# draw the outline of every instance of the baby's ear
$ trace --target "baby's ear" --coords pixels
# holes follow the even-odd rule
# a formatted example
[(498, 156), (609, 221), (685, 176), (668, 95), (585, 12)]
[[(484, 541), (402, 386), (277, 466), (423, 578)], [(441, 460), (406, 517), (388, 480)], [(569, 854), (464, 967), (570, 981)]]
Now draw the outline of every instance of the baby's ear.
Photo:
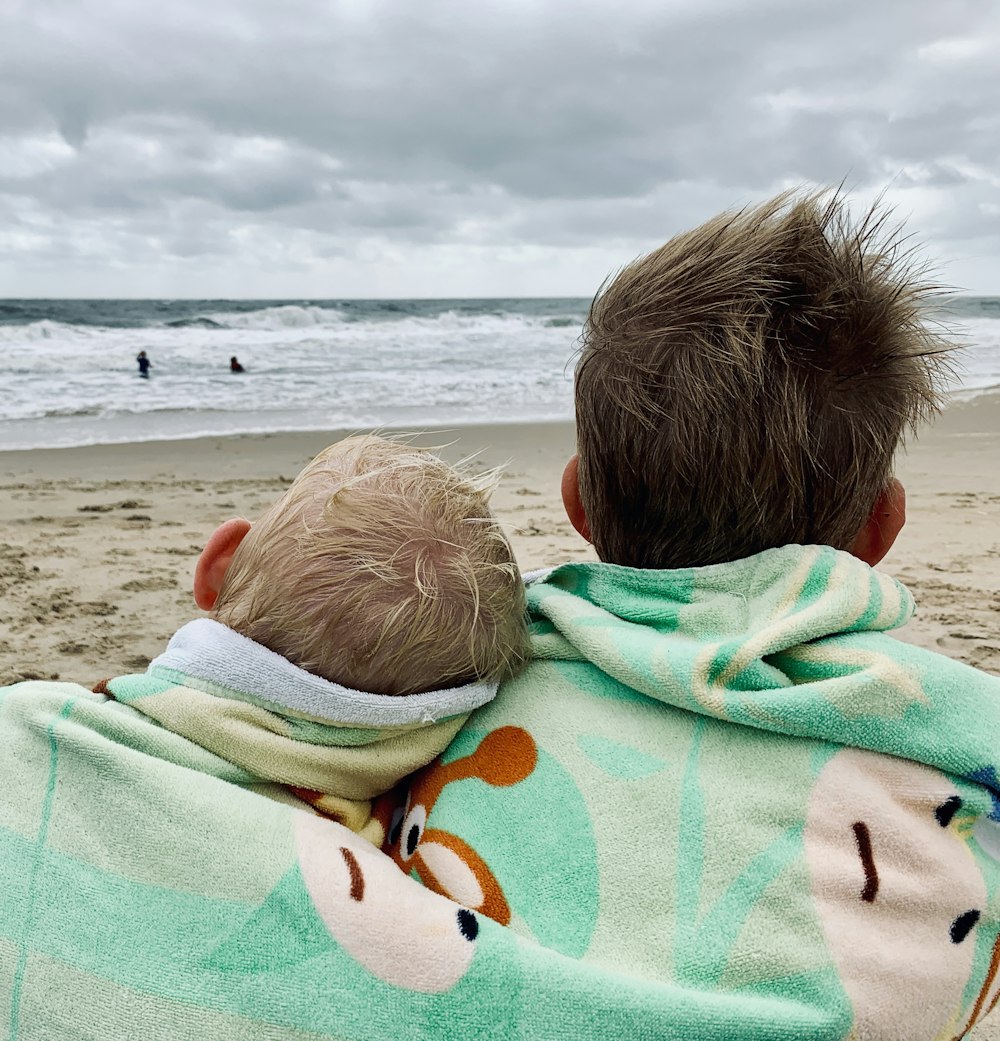
[(214, 608), (226, 574), (237, 548), (251, 528), (250, 522), (241, 518), (235, 518), (225, 522), (217, 528), (208, 541), (197, 562), (194, 578), (194, 598), (198, 607), (207, 612)]

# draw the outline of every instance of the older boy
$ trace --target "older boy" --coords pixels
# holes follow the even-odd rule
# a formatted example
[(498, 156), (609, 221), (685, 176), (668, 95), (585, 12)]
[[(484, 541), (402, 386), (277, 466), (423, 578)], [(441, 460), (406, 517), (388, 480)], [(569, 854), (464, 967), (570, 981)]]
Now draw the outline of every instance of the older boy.
[[(562, 488), (568, 514), (603, 562), (558, 566), (528, 585), (534, 661), (492, 704), (474, 713), (443, 758), (417, 778), (390, 836), (394, 858), (428, 884), (586, 967), (611, 988), (623, 974), (645, 983), (647, 1006), (663, 1003), (657, 1037), (935, 1039), (961, 1036), (991, 1008), (1000, 993), (1000, 781), (1000, 680), (884, 635), (910, 618), (913, 603), (904, 587), (873, 569), (903, 526), (905, 498), (891, 465), (904, 431), (935, 408), (944, 347), (923, 322), (924, 290), (876, 219), (852, 227), (839, 197), (785, 195), (753, 209), (716, 218), (627, 267), (604, 288), (592, 305), (575, 380), (579, 454), (567, 467)], [(507, 764), (507, 784), (483, 784), (491, 744), (518, 730), (518, 762)], [(445, 859), (441, 846), (469, 853)]]

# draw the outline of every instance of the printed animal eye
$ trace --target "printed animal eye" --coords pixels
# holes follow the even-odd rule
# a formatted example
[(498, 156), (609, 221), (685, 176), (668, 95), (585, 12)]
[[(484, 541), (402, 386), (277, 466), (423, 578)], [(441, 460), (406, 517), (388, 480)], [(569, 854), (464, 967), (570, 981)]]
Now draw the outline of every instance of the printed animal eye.
[(400, 830), (400, 855), (404, 861), (409, 860), (415, 852), (423, 833), (426, 821), (426, 810), (423, 805), (419, 804), (410, 809), (403, 820)]
[(950, 929), (950, 933), (951, 941), (955, 944), (959, 944), (964, 941), (978, 921), (980, 917), (980, 912), (974, 909), (965, 912), (957, 917), (952, 923)]
[(934, 814), (937, 821), (941, 827), (948, 827), (955, 814), (962, 807), (962, 801), (960, 797), (956, 796), (951, 796), (935, 809)]
[(478, 934), (479, 929), (478, 920), (475, 914), (464, 908), (458, 911), (457, 916), (459, 929), (461, 933), (467, 940), (471, 942), (475, 940)]

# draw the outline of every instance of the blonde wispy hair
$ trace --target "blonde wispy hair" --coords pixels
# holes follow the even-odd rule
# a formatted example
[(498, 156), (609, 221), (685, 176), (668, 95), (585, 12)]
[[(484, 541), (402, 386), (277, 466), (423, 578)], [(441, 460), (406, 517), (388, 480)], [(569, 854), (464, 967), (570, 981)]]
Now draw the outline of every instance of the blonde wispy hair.
[(305, 467), (282, 497), (251, 528), (237, 550), (224, 579), (212, 617), (313, 673), (352, 688), (383, 694), (402, 695), (479, 680), (498, 681), (516, 672), (526, 659), (527, 643), (523, 587), (510, 545), (488, 505), (497, 474), (466, 476), (429, 452), (406, 443), (369, 435), (350, 438), (326, 449)]
[(855, 224), (839, 191), (786, 192), (758, 206), (718, 216), (625, 267), (599, 291), (590, 308), (575, 376), (580, 495), (597, 553), (603, 560), (636, 567), (661, 568), (696, 566), (732, 560), (788, 543), (818, 543), (848, 549), (891, 479), (894, 454), (905, 433), (937, 409), (950, 345), (926, 318), (936, 291), (902, 235), (877, 205)]

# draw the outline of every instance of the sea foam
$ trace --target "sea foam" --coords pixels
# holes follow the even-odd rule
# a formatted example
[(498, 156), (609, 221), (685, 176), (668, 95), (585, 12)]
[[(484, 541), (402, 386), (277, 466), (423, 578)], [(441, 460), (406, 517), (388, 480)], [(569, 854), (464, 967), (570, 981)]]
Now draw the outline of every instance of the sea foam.
[[(387, 426), (440, 427), (452, 423), (572, 419), (572, 362), (589, 303), (584, 299), (373, 301), (2, 301), (0, 317), (0, 447), (21, 448), (246, 433)], [(966, 348), (957, 354), (952, 396), (957, 401), (1000, 387), (1000, 299), (957, 298), (943, 320)], [(139, 380), (134, 357), (144, 349), (152, 361), (151, 379)], [(229, 371), (229, 359), (235, 354), (248, 371), (236, 376)]]
[[(567, 365), (586, 312), (585, 300), (522, 301), (261, 302), (229, 301), (31, 301), (21, 323), (8, 305), (0, 321), (0, 447), (19, 448), (275, 431), (405, 425), (440, 426), (455, 422), (566, 419), (571, 417), (571, 367)], [(152, 362), (151, 379), (138, 380), (135, 356), (144, 349)], [(229, 371), (229, 358), (236, 355), (247, 371), (236, 376)], [(51, 317), (37, 318), (41, 306), (48, 305)]]

